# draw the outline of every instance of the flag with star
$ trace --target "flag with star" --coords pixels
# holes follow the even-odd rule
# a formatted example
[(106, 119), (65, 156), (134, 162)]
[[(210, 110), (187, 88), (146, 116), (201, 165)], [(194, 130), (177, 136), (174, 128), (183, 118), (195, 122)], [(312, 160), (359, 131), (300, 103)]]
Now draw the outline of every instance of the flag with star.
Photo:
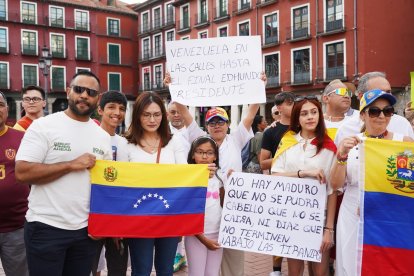
[(208, 172), (207, 165), (167, 164), (145, 164), (139, 163), (98, 160), (91, 171), (91, 198), (88, 231), (92, 236), (103, 237), (136, 237), (147, 238), (183, 236), (203, 233), (205, 204), (208, 181)]

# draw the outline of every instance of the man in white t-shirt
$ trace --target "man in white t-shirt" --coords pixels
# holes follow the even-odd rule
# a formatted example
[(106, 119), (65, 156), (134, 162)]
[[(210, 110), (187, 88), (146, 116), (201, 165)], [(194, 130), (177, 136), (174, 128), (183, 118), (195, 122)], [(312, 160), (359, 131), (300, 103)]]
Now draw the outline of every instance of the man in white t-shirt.
[(25, 242), (30, 276), (59, 275), (68, 275), (87, 276), (91, 273), (92, 262), (96, 252), (96, 241), (89, 237), (87, 231), (90, 200), (90, 180), (89, 169), (95, 165), (96, 159), (111, 159), (110, 136), (89, 118), (96, 108), (98, 103), (100, 86), (99, 79), (92, 73), (88, 71), (80, 71), (73, 78), (67, 91), (67, 95), (69, 106), (66, 110), (35, 120), (26, 132), (16, 157), (16, 178), (19, 182), (31, 184), (31, 191), (29, 197), (29, 208), (26, 215), (25, 234)]
[[(360, 99), (364, 93), (370, 90), (379, 89), (387, 93), (391, 93), (391, 88), (390, 84), (386, 78), (385, 73), (379, 72), (370, 72), (365, 74), (360, 78), (357, 90), (358, 96)], [(335, 139), (335, 144), (338, 145), (344, 138), (360, 133), (363, 123), (359, 116), (353, 116), (344, 124), (338, 129)], [(414, 139), (414, 134), (413, 129), (407, 119), (399, 115), (395, 114), (391, 117), (390, 123), (387, 128), (389, 131), (403, 134), (404, 136), (408, 136)]]

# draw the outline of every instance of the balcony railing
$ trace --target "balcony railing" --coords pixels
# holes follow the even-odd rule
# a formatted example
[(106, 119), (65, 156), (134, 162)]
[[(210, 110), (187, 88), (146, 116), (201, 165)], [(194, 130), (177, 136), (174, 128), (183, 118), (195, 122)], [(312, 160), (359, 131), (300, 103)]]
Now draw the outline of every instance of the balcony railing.
[(153, 31), (161, 29), (163, 26), (161, 18), (155, 20), (153, 20), (152, 25), (152, 29)]
[(261, 7), (263, 7), (271, 4), (276, 3), (279, 1), (277, 0), (257, 0), (256, 5), (256, 6)]
[(251, 10), (251, 3), (250, 1), (240, 0), (235, 0), (237, 1), (233, 1), (233, 7), (235, 7), (234, 12), (234, 13), (239, 14), (246, 12), (250, 10)]
[(139, 29), (138, 34), (141, 35), (148, 33), (152, 32), (151, 31), (151, 28), (149, 24), (145, 25), (141, 25)]
[(217, 8), (214, 9), (214, 20), (215, 22), (230, 19), (230, 16), (227, 7), (223, 9)]
[(67, 48), (66, 50), (58, 51), (51, 51), (52, 57), (55, 58), (66, 58), (67, 56)]
[(23, 46), (22, 50), (22, 54), (24, 55), (37, 56), (38, 54), (36, 48), (37, 47), (27, 47)]
[(164, 85), (162, 81), (158, 81), (160, 82), (145, 82), (139, 86), (138, 90), (140, 91), (138, 92), (147, 91), (155, 91), (166, 90), (167, 88), (168, 87)]
[(209, 18), (208, 13), (199, 13), (201, 14), (196, 14), (194, 19), (194, 23), (195, 27), (201, 27), (205, 26), (209, 24)]
[[(295, 29), (295, 26), (292, 27), (288, 27), (286, 31), (286, 40), (291, 41), (293, 41), (307, 39), (311, 38), (308, 27), (300, 28)], [(307, 26), (306, 22), (304, 25)]]
[(6, 78), (0, 78), (0, 89), (9, 89), (8, 85), (7, 80)]
[(269, 76), (267, 77), (267, 81), (266, 88), (271, 88), (278, 87), (280, 86), (280, 82), (278, 74), (277, 76)]
[(31, 24), (36, 24), (36, 15), (22, 15), (21, 17), (21, 21), (22, 23)]
[(330, 67), (319, 67), (317, 73), (318, 73), (317, 78), (318, 80), (322, 80), (324, 82), (329, 82), (335, 79), (346, 80), (346, 75), (347, 67), (343, 65), (342, 66)]
[(4, 54), (8, 54), (10, 51), (10, 44), (9, 42), (7, 46), (7, 43), (6, 45), (4, 44), (0, 46), (0, 53)]
[(180, 20), (176, 26), (176, 29), (177, 33), (185, 33), (191, 31), (190, 23), (190, 19), (189, 18), (185, 20)]
[(141, 62), (145, 62), (151, 60), (165, 57), (165, 49), (163, 48), (156, 48), (154, 49), (146, 51), (143, 51), (139, 53), (139, 57), (138, 61)]
[(287, 82), (285, 83), (292, 85), (303, 85), (310, 84), (312, 81), (310, 77), (310, 71), (307, 71), (301, 68), (302, 69), (297, 69), (292, 72), (291, 71), (287, 71), (286, 74), (286, 78)]
[(275, 34), (275, 36), (265, 37), (264, 45), (266, 46), (271, 45), (275, 45), (279, 44), (278, 38)]
[(88, 61), (92, 60), (92, 54), (93, 53), (89, 52), (89, 56), (88, 57), (88, 53), (76, 53), (76, 60), (81, 60)]
[(341, 32), (345, 31), (345, 26), (344, 21), (345, 23), (345, 17), (342, 12), (338, 13), (333, 16), (318, 21), (318, 28), (317, 33), (318, 35), (322, 35), (334, 33)]

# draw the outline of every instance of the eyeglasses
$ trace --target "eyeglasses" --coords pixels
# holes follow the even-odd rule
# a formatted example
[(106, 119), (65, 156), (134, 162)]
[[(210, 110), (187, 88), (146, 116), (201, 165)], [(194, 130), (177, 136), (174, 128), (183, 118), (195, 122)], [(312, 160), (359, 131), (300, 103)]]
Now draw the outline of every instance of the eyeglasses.
[(318, 100), (318, 98), (316, 96), (312, 95), (308, 96), (300, 96), (296, 98), (295, 98), (294, 102), (297, 103), (295, 102), (300, 102), (304, 100)]
[(162, 112), (158, 112), (154, 113), (144, 113), (142, 114), (142, 118), (145, 120), (151, 120), (151, 118), (154, 118), (154, 120), (160, 120), (162, 117)]
[(334, 94), (345, 97), (346, 96), (351, 98), (352, 96), (352, 92), (350, 91), (346, 88), (340, 88), (336, 89), (328, 93), (327, 96), (328, 96), (334, 93)]
[(371, 118), (375, 118), (380, 116), (381, 112), (383, 113), (385, 117), (391, 117), (394, 113), (394, 107), (392, 106), (387, 106), (382, 109), (381, 109), (377, 107), (369, 107), (366, 111)]
[(220, 120), (216, 121), (211, 121), (206, 124), (211, 127), (216, 127), (217, 125), (220, 126), (224, 126), (226, 123), (227, 122), (223, 120)]
[(29, 102), (37, 103), (43, 100), (42, 98), (38, 97), (23, 97), (23, 99), (22, 99), (24, 103), (31, 103)]
[(82, 94), (85, 90), (87, 92), (88, 96), (93, 97), (95, 97), (100, 93), (96, 90), (80, 86), (74, 85), (73, 84), (72, 89), (73, 91), (78, 94)]
[(196, 150), (195, 153), (196, 154), (200, 156), (204, 156), (204, 155), (210, 158), (210, 157), (214, 157), (215, 155), (214, 151), (205, 151), (207, 152), (200, 150)]

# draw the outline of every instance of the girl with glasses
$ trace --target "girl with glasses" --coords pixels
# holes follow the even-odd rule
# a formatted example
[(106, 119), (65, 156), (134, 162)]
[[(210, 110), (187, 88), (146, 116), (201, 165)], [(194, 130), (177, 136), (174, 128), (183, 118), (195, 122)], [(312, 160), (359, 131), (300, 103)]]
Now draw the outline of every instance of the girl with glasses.
[(359, 205), (360, 201), (359, 180), (359, 156), (358, 145), (363, 137), (367, 137), (390, 140), (401, 141), (413, 141), (410, 137), (388, 131), (387, 128), (391, 119), (394, 114), (394, 110), (393, 106), (396, 102), (396, 98), (389, 93), (377, 89), (368, 91), (362, 96), (360, 106), (360, 117), (364, 124), (360, 134), (343, 139), (338, 146), (337, 161), (333, 163), (331, 174), (331, 185), (335, 189), (346, 187), (338, 218), (337, 229), (336, 262), (336, 275), (340, 276), (347, 275), (357, 275), (357, 267), (359, 219)]
[[(292, 111), (290, 125), (290, 130), (283, 137), (276, 152), (274, 162), (271, 170), (273, 175), (303, 178), (317, 179), (327, 190), (327, 199), (326, 214), (322, 242), (320, 248), (321, 258), (321, 262), (309, 262), (310, 266), (315, 276), (324, 276), (328, 275), (329, 249), (333, 246), (334, 242), (333, 238), (334, 218), (336, 202), (336, 194), (332, 189), (328, 182), (331, 165), (335, 157), (336, 148), (332, 140), (327, 136), (321, 105), (315, 96), (307, 96), (296, 98)], [(298, 276), (303, 274), (304, 266), (304, 261), (296, 259), (288, 258), (288, 270), (290, 276)]]
[[(188, 276), (202, 276), (204, 275), (218, 276), (220, 272), (220, 266), (222, 258), (223, 250), (218, 242), (218, 238), (224, 194), (223, 181), (217, 171), (209, 180), (207, 188), (204, 227), (204, 233), (193, 236), (189, 236), (185, 238), (185, 245), (188, 263)], [(219, 158), (218, 147), (215, 141), (210, 136), (201, 136), (192, 143), (188, 156), (188, 164), (209, 164), (214, 163), (219, 168)]]

